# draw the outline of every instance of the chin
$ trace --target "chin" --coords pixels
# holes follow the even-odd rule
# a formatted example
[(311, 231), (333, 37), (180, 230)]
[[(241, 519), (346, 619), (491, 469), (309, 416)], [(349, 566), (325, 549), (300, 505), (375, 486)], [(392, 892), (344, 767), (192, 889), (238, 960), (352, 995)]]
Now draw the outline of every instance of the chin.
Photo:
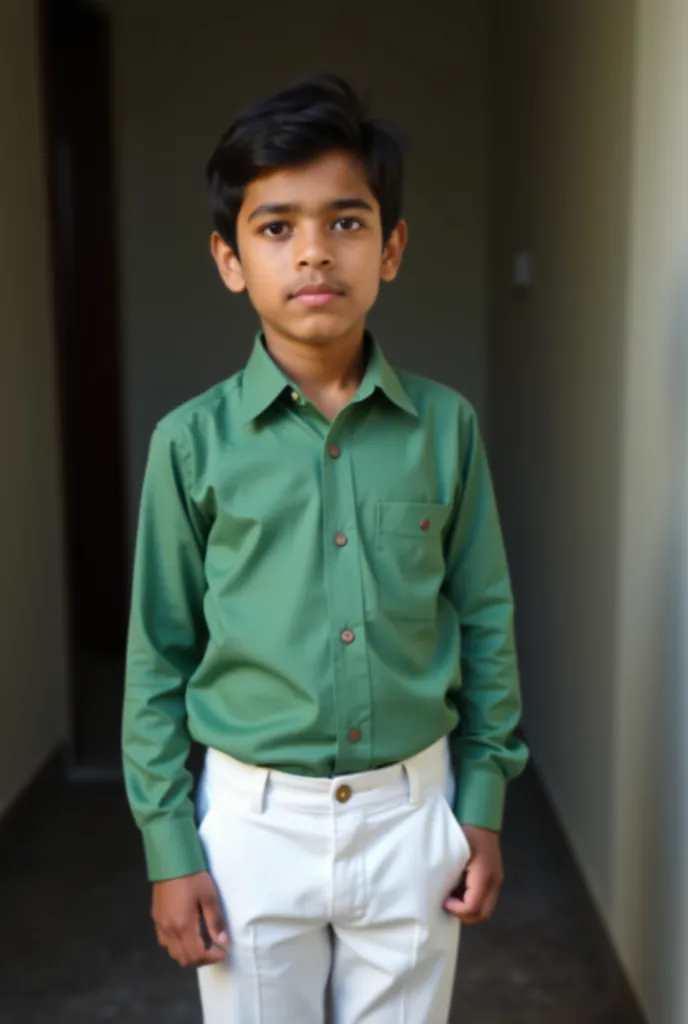
[(326, 344), (336, 341), (348, 333), (359, 323), (363, 325), (365, 319), (364, 315), (351, 321), (323, 313), (316, 313), (304, 318), (301, 322), (281, 325), (276, 323), (273, 325), (284, 335), (304, 343), (315, 344)]
[(307, 329), (293, 332), (294, 337), (303, 342), (313, 344), (325, 344), (335, 341), (341, 337), (346, 333), (346, 328), (334, 329), (329, 330), (321, 325)]

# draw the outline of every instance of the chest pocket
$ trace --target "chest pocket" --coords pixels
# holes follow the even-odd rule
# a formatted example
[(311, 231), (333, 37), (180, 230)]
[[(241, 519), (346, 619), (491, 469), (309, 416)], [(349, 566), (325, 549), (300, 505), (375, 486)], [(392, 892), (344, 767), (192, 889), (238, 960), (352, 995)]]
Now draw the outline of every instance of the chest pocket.
[(377, 506), (376, 537), (376, 569), (379, 611), (392, 618), (416, 621), (433, 618), (436, 613), (438, 596), (443, 582), (445, 568), (443, 546), (443, 531), (451, 511), (451, 506), (431, 503), (379, 502)]

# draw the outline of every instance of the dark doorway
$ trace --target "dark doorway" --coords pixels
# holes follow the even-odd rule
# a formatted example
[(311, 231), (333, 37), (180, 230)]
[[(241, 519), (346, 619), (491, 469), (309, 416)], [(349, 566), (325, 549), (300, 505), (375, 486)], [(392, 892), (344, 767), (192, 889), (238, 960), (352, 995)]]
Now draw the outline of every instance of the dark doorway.
[(78, 767), (105, 768), (117, 766), (123, 656), (126, 624), (126, 564), (119, 315), (117, 287), (116, 198), (111, 91), (110, 19), (105, 5), (85, 0), (42, 0), (41, 22), (46, 128), (61, 413), (72, 678), (72, 711), (73, 761)]

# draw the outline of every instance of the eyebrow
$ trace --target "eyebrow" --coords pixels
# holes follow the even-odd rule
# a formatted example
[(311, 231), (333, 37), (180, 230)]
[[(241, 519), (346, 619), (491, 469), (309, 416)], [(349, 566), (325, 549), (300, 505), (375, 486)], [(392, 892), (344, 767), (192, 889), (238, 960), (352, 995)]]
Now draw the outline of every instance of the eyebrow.
[[(247, 219), (250, 221), (256, 218), (269, 215), (280, 215), (300, 212), (303, 208), (300, 204), (286, 203), (263, 203), (253, 210)], [(327, 205), (327, 209), (335, 211), (364, 210), (374, 213), (372, 205), (362, 198), (343, 198), (334, 200)]]

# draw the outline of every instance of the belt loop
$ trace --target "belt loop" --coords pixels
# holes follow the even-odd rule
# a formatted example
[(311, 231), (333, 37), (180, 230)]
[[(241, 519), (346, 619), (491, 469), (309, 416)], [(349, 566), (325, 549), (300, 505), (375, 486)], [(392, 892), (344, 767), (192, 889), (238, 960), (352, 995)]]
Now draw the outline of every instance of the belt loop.
[(412, 806), (417, 806), (420, 802), (420, 774), (412, 759), (409, 761), (403, 761), (403, 767), (407, 777), (409, 788), (409, 801)]
[(265, 807), (265, 798), (267, 787), (271, 773), (269, 769), (261, 768), (257, 767), (251, 788), (250, 797), (250, 811), (257, 814), (262, 814)]

